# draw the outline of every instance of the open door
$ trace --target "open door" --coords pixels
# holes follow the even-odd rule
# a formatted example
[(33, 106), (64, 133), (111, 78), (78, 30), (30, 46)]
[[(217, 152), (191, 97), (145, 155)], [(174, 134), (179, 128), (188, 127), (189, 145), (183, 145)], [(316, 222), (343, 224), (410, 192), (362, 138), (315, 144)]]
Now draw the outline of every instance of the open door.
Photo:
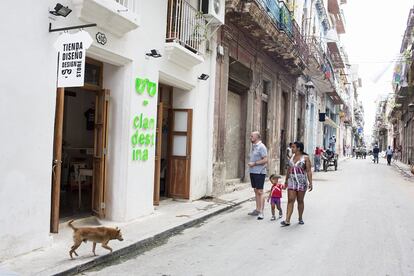
[(161, 156), (162, 134), (163, 112), (163, 104), (162, 102), (158, 104), (157, 115), (156, 137), (155, 161), (154, 185), (153, 204), (157, 206), (159, 205), (160, 197), (160, 183), (161, 161)]
[(62, 140), (63, 130), (64, 108), (64, 88), (57, 88), (56, 104), (55, 117), (54, 140), (53, 156), (52, 175), (52, 179), (51, 216), (51, 222), (50, 231), (57, 234), (59, 226), (60, 192), (61, 180), (62, 158)]
[(105, 218), (105, 203), (106, 181), (107, 157), (108, 133), (107, 135), (108, 127), (109, 96), (109, 90), (101, 90), (96, 93), (95, 113), (94, 144), (93, 171), (92, 200), (92, 210), (94, 214), (100, 218)]
[(175, 198), (189, 199), (190, 195), (191, 150), (192, 132), (192, 109), (172, 109), (171, 119), (170, 138), (168, 169), (168, 193), (170, 197)]

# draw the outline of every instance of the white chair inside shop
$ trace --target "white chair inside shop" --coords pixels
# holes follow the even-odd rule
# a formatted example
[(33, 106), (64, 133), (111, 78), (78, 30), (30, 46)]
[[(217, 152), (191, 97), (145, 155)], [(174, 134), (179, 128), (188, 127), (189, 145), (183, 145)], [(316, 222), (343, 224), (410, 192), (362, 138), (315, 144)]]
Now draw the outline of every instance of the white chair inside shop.
[(78, 204), (79, 210), (81, 207), (82, 201), (81, 196), (82, 198), (82, 180), (86, 178), (87, 177), (93, 177), (93, 171), (92, 169), (80, 168), (79, 167), (77, 180), (78, 184), (78, 193), (79, 197)]
[(73, 162), (72, 161), (71, 166), (73, 169), (73, 175), (74, 181), (73, 183), (74, 185), (71, 184), (71, 188), (70, 186), (71, 191), (78, 189), (80, 187), (78, 183), (86, 180), (85, 176), (82, 176), (81, 178), (79, 170), (82, 169), (86, 169), (87, 166), (85, 162)]

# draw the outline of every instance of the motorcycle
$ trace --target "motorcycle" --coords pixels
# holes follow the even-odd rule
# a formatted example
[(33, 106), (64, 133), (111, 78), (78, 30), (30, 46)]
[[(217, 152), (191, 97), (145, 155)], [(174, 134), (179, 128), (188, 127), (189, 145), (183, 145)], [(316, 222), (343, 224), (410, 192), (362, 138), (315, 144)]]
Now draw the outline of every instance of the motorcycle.
[(330, 150), (326, 150), (322, 155), (323, 165), (323, 169), (326, 173), (329, 167), (333, 166), (335, 168), (335, 172), (337, 170), (338, 166), (338, 154), (335, 153)]

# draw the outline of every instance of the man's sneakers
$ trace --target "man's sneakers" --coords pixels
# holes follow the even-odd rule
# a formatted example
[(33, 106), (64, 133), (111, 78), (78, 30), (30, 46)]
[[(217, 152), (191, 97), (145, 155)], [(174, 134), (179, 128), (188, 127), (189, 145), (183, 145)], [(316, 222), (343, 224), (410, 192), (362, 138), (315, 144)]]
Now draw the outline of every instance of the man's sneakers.
[(274, 221), (276, 220), (276, 219), (275, 215), (272, 215), (271, 219), (269, 220)]
[(248, 213), (248, 215), (253, 216), (257, 216), (258, 221), (259, 220), (263, 220), (264, 218), (264, 217), (263, 213), (256, 210), (252, 210), (254, 211)]
[(260, 212), (255, 209), (256, 210), (252, 210), (254, 211), (248, 213), (248, 215), (253, 216), (258, 216)]

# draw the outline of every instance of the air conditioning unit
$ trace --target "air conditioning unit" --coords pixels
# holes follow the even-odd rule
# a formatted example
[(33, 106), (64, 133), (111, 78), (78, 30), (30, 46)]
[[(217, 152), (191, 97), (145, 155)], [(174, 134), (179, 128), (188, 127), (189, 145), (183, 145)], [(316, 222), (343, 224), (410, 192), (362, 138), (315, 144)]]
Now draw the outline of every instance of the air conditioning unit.
[(201, 3), (201, 10), (204, 15), (210, 24), (215, 25), (223, 25), (225, 20), (225, 0), (202, 0)]

